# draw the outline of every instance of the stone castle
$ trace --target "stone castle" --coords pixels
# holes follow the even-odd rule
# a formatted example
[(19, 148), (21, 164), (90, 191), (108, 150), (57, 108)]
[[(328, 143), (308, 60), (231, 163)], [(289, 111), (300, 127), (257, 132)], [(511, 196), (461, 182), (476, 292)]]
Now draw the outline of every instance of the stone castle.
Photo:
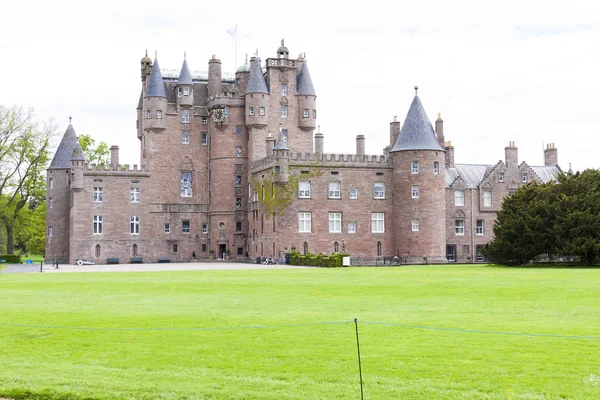
[(547, 182), (558, 177), (557, 149), (552, 143), (544, 150), (545, 166), (531, 166), (518, 160), (518, 150), (513, 141), (505, 149), (505, 160), (489, 165), (455, 164), (453, 146), (444, 137), (443, 122), (438, 114), (434, 129), (416, 93), (403, 124), (395, 118), (390, 124), (389, 144), (380, 155), (365, 155), (365, 136), (356, 136), (356, 154), (324, 153), (324, 135), (317, 130), (316, 94), (305, 58), (291, 59), (283, 41), (274, 58), (267, 58), (264, 66), (256, 55), (229, 77), (222, 74), (220, 61), (214, 57), (208, 61), (208, 73), (191, 73), (185, 59), (179, 73), (161, 73), (158, 61), (145, 57), (141, 61), (142, 90), (137, 108), (137, 136), (140, 141), (140, 165), (120, 165), (118, 146), (112, 146), (110, 164), (99, 166), (87, 164), (73, 127), (69, 125), (47, 171), (47, 226), (46, 259), (72, 263), (80, 259), (101, 263), (109, 261), (129, 262), (186, 261), (216, 257), (280, 257), (293, 249), (301, 253), (347, 252), (364, 263), (396, 256), (409, 263), (485, 261), (479, 249), (492, 238), (494, 219), (504, 197), (530, 181)]

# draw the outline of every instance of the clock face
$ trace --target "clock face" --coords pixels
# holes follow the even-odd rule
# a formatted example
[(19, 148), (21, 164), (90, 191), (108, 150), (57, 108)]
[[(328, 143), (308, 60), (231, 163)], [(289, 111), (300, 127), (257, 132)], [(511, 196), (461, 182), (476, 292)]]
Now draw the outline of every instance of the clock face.
[(224, 110), (219, 108), (220, 109), (215, 109), (213, 112), (213, 118), (215, 122), (223, 122), (224, 120)]

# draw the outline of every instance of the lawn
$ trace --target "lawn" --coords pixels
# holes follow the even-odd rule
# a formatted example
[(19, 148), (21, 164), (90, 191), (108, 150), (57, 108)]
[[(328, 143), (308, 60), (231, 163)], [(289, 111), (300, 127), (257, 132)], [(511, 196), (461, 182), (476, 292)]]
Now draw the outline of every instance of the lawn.
[(0, 398), (123, 399), (360, 399), (354, 318), (358, 318), (365, 399), (600, 399), (600, 387), (584, 382), (591, 374), (600, 375), (600, 319), (598, 314), (600, 269), (514, 269), (485, 266), (425, 266), (421, 267), (131, 273), (32, 274), (0, 275), (0, 291), (4, 303), (0, 311)]

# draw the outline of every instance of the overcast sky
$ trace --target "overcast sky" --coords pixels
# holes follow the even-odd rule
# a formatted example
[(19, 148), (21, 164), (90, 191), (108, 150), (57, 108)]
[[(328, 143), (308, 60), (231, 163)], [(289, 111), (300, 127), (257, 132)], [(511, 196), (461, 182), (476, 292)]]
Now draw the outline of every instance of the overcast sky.
[(512, 139), (519, 148), (519, 160), (532, 165), (543, 165), (543, 143), (556, 143), (560, 166), (567, 171), (570, 162), (575, 170), (599, 167), (600, 123), (600, 1), (530, 0), (515, 1), (453, 0), (338, 2), (312, 1), (66, 1), (11, 2), (3, 4), (0, 28), (0, 104), (32, 106), (40, 118), (55, 117), (64, 133), (71, 115), (76, 132), (121, 147), (121, 163), (139, 163), (139, 142), (136, 136), (136, 108), (141, 87), (140, 62), (146, 48), (152, 57), (157, 50), (161, 68), (180, 68), (185, 50), (191, 70), (205, 70), (212, 53), (222, 60), (223, 72), (235, 72), (236, 41), (226, 31), (238, 24), (237, 64), (242, 64), (246, 53), (253, 54), (257, 49), (262, 59), (275, 56), (282, 37), (294, 58), (305, 51), (317, 96), (318, 122), (325, 137), (325, 152), (355, 153), (355, 135), (366, 134), (366, 153), (380, 154), (389, 141), (389, 123), (396, 114), (402, 123), (414, 95), (413, 86), (418, 84), (420, 97), (432, 123), (440, 111), (445, 122), (445, 138), (454, 144), (456, 162), (494, 164), (504, 157), (504, 148)]

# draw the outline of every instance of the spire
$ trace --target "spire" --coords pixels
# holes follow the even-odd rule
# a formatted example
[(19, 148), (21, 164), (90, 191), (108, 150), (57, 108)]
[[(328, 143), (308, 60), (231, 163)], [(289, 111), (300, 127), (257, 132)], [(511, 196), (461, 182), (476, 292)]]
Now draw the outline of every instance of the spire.
[(247, 88), (246, 93), (260, 93), (269, 94), (265, 80), (262, 71), (260, 61), (260, 59), (257, 55), (251, 62), (250, 71), (250, 75)]
[(307, 65), (307, 61), (305, 59), (302, 65), (301, 69), (297, 77), (297, 95), (305, 95), (316, 96), (316, 95), (311, 78)]
[[(415, 95), (407, 115), (403, 126), (393, 147), (389, 152), (395, 152), (405, 150), (431, 150), (444, 151), (437, 139), (433, 127), (426, 114), (418, 95)], [(415, 86), (415, 91), (418, 89)]]
[(282, 124), (280, 124), (279, 129), (279, 135), (276, 144), (274, 148), (276, 150), (289, 150), (287, 138), (287, 135), (284, 135), (282, 127)]
[(146, 97), (162, 97), (166, 98), (166, 92), (164, 84), (160, 70), (159, 64), (157, 59), (155, 59), (150, 77), (147, 85), (146, 92)]
[(187, 61), (184, 56), (184, 59), (182, 67), (179, 76), (178, 80), (177, 85), (193, 85), (192, 77), (188, 67)]
[(82, 150), (72, 124), (69, 125), (55, 153), (51, 163), (48, 169), (67, 169), (71, 168), (71, 160), (85, 161)]

